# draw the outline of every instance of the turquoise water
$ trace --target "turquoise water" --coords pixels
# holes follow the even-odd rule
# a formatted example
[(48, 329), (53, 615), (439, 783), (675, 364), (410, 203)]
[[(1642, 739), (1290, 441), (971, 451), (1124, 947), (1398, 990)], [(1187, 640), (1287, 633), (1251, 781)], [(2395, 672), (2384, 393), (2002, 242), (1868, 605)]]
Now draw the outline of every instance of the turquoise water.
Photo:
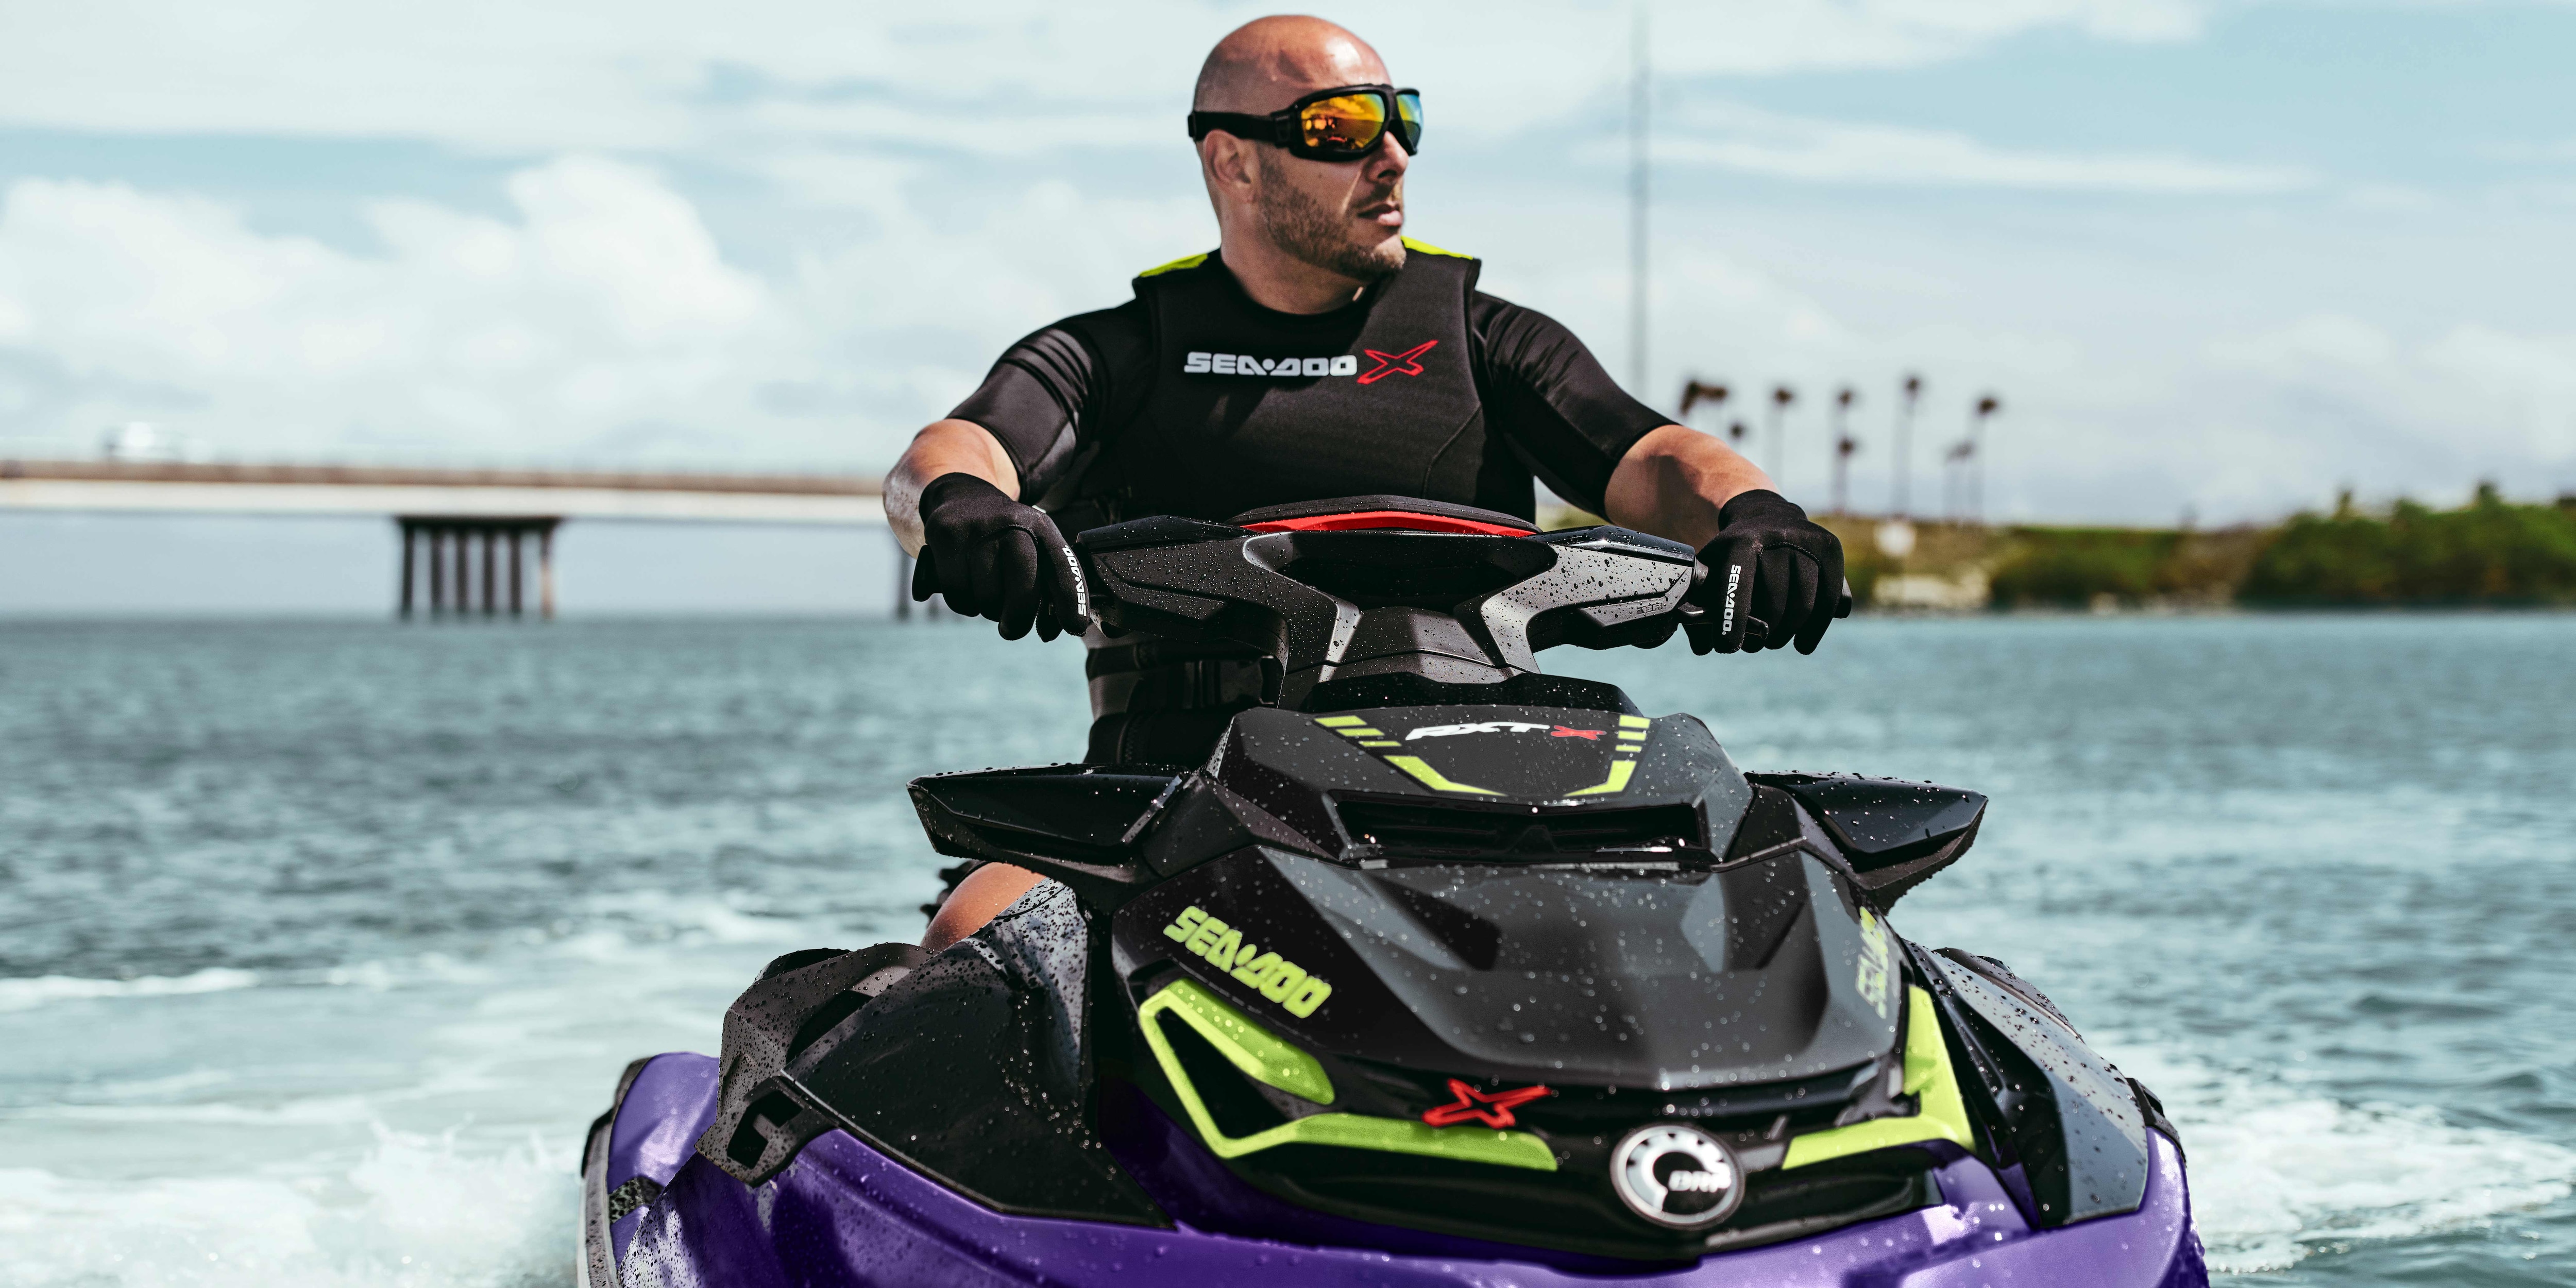
[[(376, 624), (0, 624), (0, 1283), (48, 1285), (569, 1283), (577, 1137), (633, 1054), (714, 1045), (720, 1009), (763, 960), (792, 947), (914, 937), (937, 878), (899, 787), (919, 771), (1063, 759), (1080, 747), (1079, 650), (1000, 642), (972, 626), (753, 621), (415, 629)], [(1547, 655), (1556, 668), (1622, 682), (1649, 712), (1699, 711), (1747, 767), (1850, 770), (1968, 785), (1995, 797), (1978, 850), (1897, 909), (1906, 934), (1992, 952), (2047, 989), (2114, 1058), (2160, 1091), (2186, 1135), (2203, 1229), (2219, 1266), (2260, 1284), (2576, 1283), (2576, 617), (2482, 617), (1866, 620), (1840, 625), (1816, 658), (1695, 659), (1685, 651)]]

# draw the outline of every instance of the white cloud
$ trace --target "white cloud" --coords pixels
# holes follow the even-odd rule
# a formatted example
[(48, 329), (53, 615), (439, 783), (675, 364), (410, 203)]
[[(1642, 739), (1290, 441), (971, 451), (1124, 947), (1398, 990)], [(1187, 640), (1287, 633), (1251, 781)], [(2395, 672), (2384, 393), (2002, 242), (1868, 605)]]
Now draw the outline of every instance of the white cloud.
[(0, 309), (19, 319), (10, 343), (42, 354), (93, 394), (57, 406), (49, 431), (78, 437), (125, 412), (117, 387), (145, 380), (187, 389), (203, 402), (197, 437), (267, 450), (326, 447), (348, 440), (439, 442), (484, 453), (580, 441), (618, 424), (698, 413), (719, 426), (718, 392), (740, 377), (738, 356), (783, 333), (766, 286), (723, 263), (694, 209), (647, 170), (595, 158), (569, 157), (513, 175), (507, 190), (521, 218), (511, 223), (412, 202), (378, 203), (368, 213), (388, 252), (369, 257), (247, 228), (236, 211), (197, 197), (141, 192), (125, 185), (26, 180), (11, 186), (0, 211)]
[[(100, 425), (138, 415), (239, 453), (375, 451), (883, 464), (911, 429), (947, 410), (1008, 341), (1059, 316), (1124, 300), (1130, 273), (1214, 241), (1176, 121), (1190, 66), (1249, 7), (1079, 11), (1018, 0), (949, 27), (850, 6), (508, 8), (465, 0), (440, 9), (50, 6), (15, 15), (0, 51), (0, 123), (110, 132), (402, 138), (527, 158), (500, 187), (500, 213), (342, 192), (375, 241), (361, 248), (279, 233), (234, 205), (146, 185), (23, 178), (0, 196), (0, 433), (93, 441)], [(2002, 513), (2163, 519), (2191, 499), (2211, 518), (2278, 511), (2362, 470), (2364, 486), (2452, 486), (2486, 472), (2576, 471), (2570, 339), (2475, 320), (2522, 317), (2467, 289), (2484, 274), (2424, 270), (2477, 235), (2392, 229), (2392, 203), (2354, 190), (2338, 203), (2167, 202), (2165, 195), (2266, 195), (2318, 184), (2304, 171), (2159, 153), (2013, 149), (1957, 133), (1704, 104), (1667, 118), (1661, 153), (1672, 164), (1784, 176), (1809, 186), (1767, 208), (1690, 177), (1659, 201), (1655, 393), (1691, 374), (1800, 386), (1788, 483), (1811, 496), (1824, 479), (1823, 396), (1845, 379), (1862, 385), (1862, 497), (1883, 496), (1889, 385), (1907, 368), (1934, 378), (1917, 457), (1917, 498), (1937, 497), (1932, 462), (1975, 390), (2003, 391), (1993, 494)], [(2203, 7), (2146, 0), (1658, 5), (1655, 62), (1664, 76), (1922, 65), (2044, 29), (2128, 42), (2193, 39)], [(1441, 146), (1415, 175), (1416, 232), (1489, 257), (1488, 288), (1560, 315), (1625, 375), (1625, 273), (1617, 178), (1509, 148)], [(1551, 86), (1549, 129), (1591, 128), (1626, 74), (1627, 6), (1518, 2), (1472, 10), (1419, 6), (1350, 16), (1433, 101), (1437, 138), (1492, 139), (1522, 128), (1534, 84)], [(2033, 218), (2012, 192), (2099, 192), (2078, 214)], [(1908, 184), (1910, 194), (1836, 195), (1855, 184)], [(1933, 187), (1984, 190), (1976, 199), (1926, 199)]]
[(2576, 161), (2576, 136), (2566, 139), (2542, 142), (2520, 141), (2497, 142), (2480, 145), (2472, 149), (2473, 154), (2485, 159), (2516, 163), (2531, 163), (2546, 164)]
[(2340, 314), (2319, 312), (2273, 329), (2248, 336), (2223, 337), (2210, 343), (2210, 354), (2223, 363), (2257, 369), (2279, 379), (2306, 378), (2322, 370), (2343, 370), (2385, 366), (2397, 356), (2397, 342), (2383, 329), (2363, 320)]
[(2192, 194), (2272, 193), (2313, 186), (2316, 177), (2295, 169), (2221, 164), (2177, 156), (2061, 153), (1996, 148), (1961, 133), (1797, 118), (1725, 104), (1710, 104), (1692, 109), (1672, 128), (1684, 136), (1659, 139), (1654, 150), (1658, 160), (1702, 164), (1816, 182), (1909, 185), (1945, 185), (2054, 190)]
[(908, 432), (952, 406), (1007, 342), (1055, 317), (1112, 301), (1136, 269), (1214, 240), (1209, 218), (1195, 202), (1087, 198), (1061, 183), (1040, 183), (964, 222), (928, 218), (906, 190), (919, 178), (898, 165), (817, 155), (782, 162), (820, 191), (875, 215), (873, 230), (806, 251), (772, 281), (726, 261), (693, 204), (651, 169), (575, 154), (514, 172), (504, 186), (515, 216), (504, 220), (418, 201), (375, 202), (365, 212), (384, 249), (369, 255), (251, 229), (236, 210), (200, 197), (81, 182), (20, 180), (0, 200), (0, 360), (0, 433), (86, 443), (106, 424), (142, 415), (227, 452), (267, 455), (417, 447), (468, 456), (538, 455), (881, 463)]
[[(790, 1), (725, 6), (592, 0), (534, 6), (479, 0), (420, 6), (348, 5), (309, 0), (186, 6), (106, 1), (17, 7), (0, 50), (0, 123), (86, 131), (428, 139), (463, 148), (539, 153), (578, 149), (718, 150), (746, 129), (936, 141), (1009, 153), (1051, 140), (1120, 143), (1169, 136), (1191, 72), (1214, 39), (1268, 5), (1069, 7), (1037, 0), (993, 0), (946, 21), (915, 8)], [(2184, 0), (1787, 0), (1762, 4), (1658, 6), (1654, 20), (1656, 64), (1667, 73), (1760, 73), (1932, 63), (2021, 32), (2061, 27), (2112, 40), (2181, 40), (2198, 32), (2201, 6)], [(1420, 5), (1338, 15), (1383, 49), (1400, 77), (1444, 101), (1443, 130), (1508, 132), (1534, 83), (1573, 99), (1624, 78), (1630, 25), (1624, 3), (1515, 3)]]
[(2382, 494), (2446, 495), (2464, 490), (2472, 477), (2497, 478), (2510, 492), (2529, 495), (2566, 488), (2576, 467), (2576, 335), (2530, 335), (2476, 323), (2456, 324), (2429, 338), (2411, 339), (2382, 325), (2340, 314), (2320, 312), (2259, 332), (2214, 340), (2208, 350), (2217, 372), (2250, 374), (2259, 382), (2239, 404), (2272, 411), (2268, 433), (2296, 446), (2310, 472), (2336, 472)]
[(2541, 460), (2576, 464), (2576, 334), (2520, 335), (2473, 323), (2454, 328), (2425, 348), (2421, 358), (2427, 367), (2456, 381), (2457, 388), (2491, 409), (2503, 426), (2522, 431), (2524, 449)]

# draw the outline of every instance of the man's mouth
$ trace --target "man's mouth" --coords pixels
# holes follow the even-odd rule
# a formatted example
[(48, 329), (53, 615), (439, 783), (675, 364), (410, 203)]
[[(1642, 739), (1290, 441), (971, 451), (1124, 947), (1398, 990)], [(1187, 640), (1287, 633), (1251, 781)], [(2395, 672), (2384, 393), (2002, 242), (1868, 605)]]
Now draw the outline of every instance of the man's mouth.
[(1356, 212), (1359, 218), (1389, 228), (1400, 228), (1403, 223), (1403, 213), (1401, 201), (1390, 199), (1375, 202), (1361, 208)]

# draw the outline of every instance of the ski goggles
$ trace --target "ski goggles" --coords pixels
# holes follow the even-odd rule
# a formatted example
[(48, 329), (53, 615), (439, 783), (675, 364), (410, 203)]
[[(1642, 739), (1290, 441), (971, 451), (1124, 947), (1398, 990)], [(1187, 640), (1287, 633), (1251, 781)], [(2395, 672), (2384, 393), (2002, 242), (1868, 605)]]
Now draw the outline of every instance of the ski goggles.
[(1218, 130), (1249, 140), (1275, 144), (1298, 156), (1325, 161), (1348, 161), (1370, 154), (1391, 129), (1406, 154), (1418, 152), (1423, 120), (1419, 91), (1385, 85), (1354, 85), (1324, 90), (1301, 97), (1285, 110), (1267, 115), (1194, 111), (1188, 115), (1189, 137), (1195, 142)]

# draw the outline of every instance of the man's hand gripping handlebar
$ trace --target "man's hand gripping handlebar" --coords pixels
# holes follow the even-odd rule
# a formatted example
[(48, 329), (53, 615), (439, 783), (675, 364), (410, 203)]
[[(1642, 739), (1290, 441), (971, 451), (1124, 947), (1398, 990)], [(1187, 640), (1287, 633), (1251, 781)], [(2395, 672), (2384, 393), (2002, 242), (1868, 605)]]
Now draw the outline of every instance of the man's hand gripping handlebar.
[(1694, 653), (1751, 652), (1794, 645), (1800, 653), (1812, 653), (1833, 620), (1850, 616), (1852, 600), (1839, 539), (1774, 491), (1756, 490), (1738, 494), (1720, 511), (1720, 533), (1699, 551), (1700, 572), (1680, 614)]
[(1012, 499), (987, 481), (965, 473), (948, 473), (933, 480), (922, 490), (920, 508), (924, 535), (910, 591), (916, 601), (942, 594), (953, 611), (997, 621), (1003, 638), (1019, 639), (1035, 628), (1042, 640), (1085, 633), (1091, 623), (1088, 582), (1077, 554), (1047, 513)]

